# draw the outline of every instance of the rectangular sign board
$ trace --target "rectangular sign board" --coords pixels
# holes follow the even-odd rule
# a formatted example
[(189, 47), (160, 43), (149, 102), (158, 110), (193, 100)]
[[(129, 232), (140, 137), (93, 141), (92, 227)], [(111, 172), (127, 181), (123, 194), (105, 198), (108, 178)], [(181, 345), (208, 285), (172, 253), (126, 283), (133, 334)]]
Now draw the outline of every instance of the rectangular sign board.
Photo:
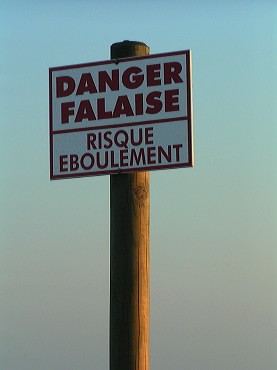
[(191, 61), (190, 50), (138, 57), (50, 68), (49, 73), (50, 145), (50, 180), (56, 179), (163, 169), (193, 166), (192, 106), (191, 101)]

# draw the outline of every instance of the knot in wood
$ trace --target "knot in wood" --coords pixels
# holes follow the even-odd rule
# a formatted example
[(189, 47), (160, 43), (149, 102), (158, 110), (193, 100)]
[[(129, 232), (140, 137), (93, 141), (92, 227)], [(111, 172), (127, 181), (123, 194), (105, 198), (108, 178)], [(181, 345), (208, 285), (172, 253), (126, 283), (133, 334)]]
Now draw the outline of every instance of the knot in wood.
[(133, 190), (135, 197), (140, 207), (144, 205), (144, 201), (147, 199), (148, 195), (146, 188), (144, 185), (137, 185)]

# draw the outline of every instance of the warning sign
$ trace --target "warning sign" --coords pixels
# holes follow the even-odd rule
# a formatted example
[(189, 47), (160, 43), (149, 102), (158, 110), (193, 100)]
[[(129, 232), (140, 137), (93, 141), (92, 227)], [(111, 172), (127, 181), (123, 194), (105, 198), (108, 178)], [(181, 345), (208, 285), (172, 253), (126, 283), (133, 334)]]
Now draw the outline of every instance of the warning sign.
[(193, 165), (190, 51), (181, 51), (172, 53), (130, 58), (78, 65), (50, 68), (49, 73), (50, 95), (50, 179), (97, 175), (171, 168), (187, 167)]

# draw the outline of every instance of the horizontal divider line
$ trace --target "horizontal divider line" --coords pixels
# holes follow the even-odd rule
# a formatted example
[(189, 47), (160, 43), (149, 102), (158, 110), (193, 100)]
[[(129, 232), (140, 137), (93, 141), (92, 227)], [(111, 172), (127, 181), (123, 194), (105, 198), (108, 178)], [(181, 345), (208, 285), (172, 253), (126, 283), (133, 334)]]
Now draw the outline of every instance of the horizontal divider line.
[(118, 124), (107, 125), (99, 126), (86, 127), (73, 129), (65, 130), (60, 130), (52, 131), (51, 134), (52, 135), (68, 133), (80, 132), (85, 131), (89, 131), (103, 129), (116, 128), (120, 128), (130, 126), (138, 126), (150, 124), (155, 124), (169, 122), (178, 121), (189, 120), (188, 116), (182, 116), (184, 117), (168, 118), (169, 119), (152, 120), (140, 122), (134, 122)]

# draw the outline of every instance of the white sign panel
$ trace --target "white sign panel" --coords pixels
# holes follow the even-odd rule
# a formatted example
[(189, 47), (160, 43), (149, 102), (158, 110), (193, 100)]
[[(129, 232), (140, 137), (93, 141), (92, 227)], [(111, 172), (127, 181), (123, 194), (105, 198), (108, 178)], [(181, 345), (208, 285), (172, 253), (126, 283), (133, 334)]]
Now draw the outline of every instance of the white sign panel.
[(68, 66), (49, 68), (50, 92), (50, 178), (53, 179), (118, 173), (193, 166), (192, 120), (191, 93), (190, 50), (170, 53)]

